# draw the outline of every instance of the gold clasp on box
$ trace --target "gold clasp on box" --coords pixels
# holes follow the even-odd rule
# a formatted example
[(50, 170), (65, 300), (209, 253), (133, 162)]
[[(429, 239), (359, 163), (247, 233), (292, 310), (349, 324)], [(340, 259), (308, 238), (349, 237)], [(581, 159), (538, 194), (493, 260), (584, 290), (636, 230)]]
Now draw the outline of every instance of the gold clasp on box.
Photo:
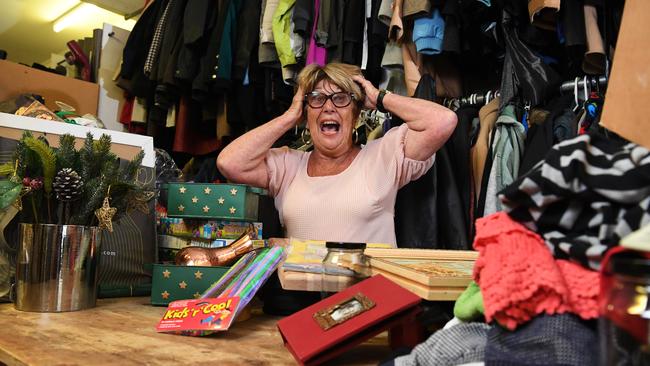
[(345, 299), (334, 305), (322, 310), (320, 310), (313, 315), (315, 320), (323, 330), (327, 330), (346, 321), (359, 315), (375, 306), (375, 303), (370, 299), (361, 293), (357, 293), (352, 297)]

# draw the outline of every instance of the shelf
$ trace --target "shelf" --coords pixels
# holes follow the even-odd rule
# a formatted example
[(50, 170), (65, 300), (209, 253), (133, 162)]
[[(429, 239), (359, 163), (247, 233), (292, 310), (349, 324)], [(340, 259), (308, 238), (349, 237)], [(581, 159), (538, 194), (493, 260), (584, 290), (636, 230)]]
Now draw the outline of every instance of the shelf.
[(141, 166), (150, 167), (155, 167), (155, 156), (152, 137), (116, 131), (88, 127), (27, 117), (4, 113), (0, 113), (0, 136), (19, 141), (25, 129), (31, 131), (36, 135), (40, 134), (44, 135), (52, 146), (58, 146), (58, 136), (65, 134), (71, 134), (77, 138), (77, 148), (83, 144), (83, 140), (88, 132), (92, 133), (94, 138), (97, 139), (103, 134), (110, 135), (113, 143), (113, 147), (112, 152), (121, 158), (128, 159), (132, 159), (140, 150), (144, 150), (145, 155)]

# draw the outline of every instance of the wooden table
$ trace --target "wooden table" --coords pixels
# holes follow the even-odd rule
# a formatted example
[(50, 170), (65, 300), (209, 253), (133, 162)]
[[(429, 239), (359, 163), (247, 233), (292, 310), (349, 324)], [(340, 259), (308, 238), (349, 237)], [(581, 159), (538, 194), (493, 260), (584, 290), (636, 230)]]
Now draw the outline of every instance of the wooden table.
[[(196, 365), (207, 364), (234, 365), (291, 365), (297, 363), (284, 346), (276, 325), (279, 318), (265, 315), (254, 315), (251, 319), (233, 324), (229, 331), (207, 337), (190, 337), (158, 333), (154, 330), (166, 308), (150, 306), (148, 297), (101, 299), (95, 308), (81, 311), (64, 313), (44, 313), (22, 312), (15, 310), (12, 304), (0, 304), (0, 364), (15, 365), (126, 365), (132, 364), (165, 365)], [(375, 365), (390, 354), (387, 335), (383, 333), (329, 363), (331, 365)]]

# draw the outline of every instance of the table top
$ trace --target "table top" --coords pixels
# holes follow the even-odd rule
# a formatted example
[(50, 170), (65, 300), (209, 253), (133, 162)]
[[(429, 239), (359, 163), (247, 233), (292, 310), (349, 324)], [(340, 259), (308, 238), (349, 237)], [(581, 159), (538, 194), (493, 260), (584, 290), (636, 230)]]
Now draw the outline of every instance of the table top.
[[(154, 330), (167, 307), (151, 307), (148, 297), (99, 299), (96, 307), (81, 311), (62, 313), (41, 313), (16, 311), (12, 304), (0, 304), (0, 364), (15, 365), (54, 365), (145, 364), (154, 365), (213, 364), (217, 362), (221, 365), (288, 365), (297, 363), (284, 346), (276, 324), (280, 318), (261, 314), (244, 321), (234, 323), (229, 331), (205, 337), (191, 337), (159, 333)], [(375, 365), (391, 353), (385, 332), (329, 363), (351, 365)]]

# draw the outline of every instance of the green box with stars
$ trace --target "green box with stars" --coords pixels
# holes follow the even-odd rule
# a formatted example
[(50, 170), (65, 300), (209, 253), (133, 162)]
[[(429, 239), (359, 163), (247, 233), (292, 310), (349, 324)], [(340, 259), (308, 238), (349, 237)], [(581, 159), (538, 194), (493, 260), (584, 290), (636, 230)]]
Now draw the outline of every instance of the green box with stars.
[(217, 281), (228, 271), (230, 267), (210, 266), (184, 266), (161, 264), (153, 264), (151, 300), (151, 305), (159, 305), (166, 306), (172, 301), (197, 298), (210, 287), (213, 283)]
[(258, 221), (259, 194), (263, 191), (250, 186), (235, 184), (211, 184), (189, 183), (168, 183), (167, 215), (171, 217), (217, 219), (230, 219), (248, 221)]

